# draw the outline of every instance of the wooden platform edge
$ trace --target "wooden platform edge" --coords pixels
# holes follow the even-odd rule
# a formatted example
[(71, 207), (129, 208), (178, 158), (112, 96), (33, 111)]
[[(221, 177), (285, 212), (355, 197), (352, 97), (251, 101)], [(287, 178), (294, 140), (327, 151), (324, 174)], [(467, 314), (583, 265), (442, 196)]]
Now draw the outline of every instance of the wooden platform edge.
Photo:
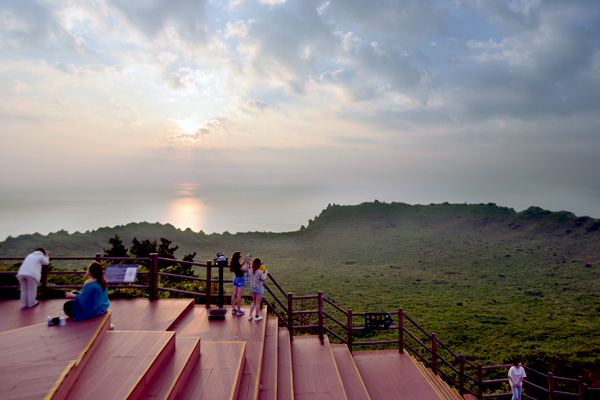
[[(287, 368), (287, 374), (281, 374), (278, 373), (277, 398), (280, 398), (284, 400), (294, 400), (295, 398), (293, 387), (294, 387), (293, 371), (292, 366), (293, 362), (292, 359), (290, 338), (288, 329), (280, 326), (278, 329), (278, 359), (277, 357), (278, 369), (282, 368), (284, 373)], [(282, 376), (282, 379), (287, 379), (290, 385), (279, 385), (279, 376)], [(280, 393), (280, 391), (286, 390), (286, 393)], [(284, 364), (289, 363), (289, 366)], [(287, 377), (283, 376), (287, 375)]]
[(79, 376), (90, 358), (93, 354), (95, 349), (99, 344), (102, 338), (109, 328), (111, 319), (111, 313), (109, 309), (102, 317), (102, 321), (86, 346), (75, 360), (71, 361), (65, 368), (45, 398), (47, 400), (61, 400), (66, 398), (71, 388)]
[(327, 335), (323, 335), (323, 337), (324, 345), (328, 347), (329, 348), (330, 356), (336, 371), (338, 380), (343, 390), (343, 394), (346, 399), (348, 399), (347, 393), (346, 393), (341, 374), (335, 358), (335, 356)]
[[(354, 371), (355, 375), (354, 379), (359, 380), (359, 385), (366, 396), (370, 400), (370, 394), (369, 394), (363, 379), (351, 353), (347, 345), (345, 344), (331, 344), (331, 348), (337, 365), (339, 361), (350, 364), (350, 368)], [(338, 353), (339, 357), (335, 355)], [(345, 390), (346, 388), (345, 384), (344, 386)], [(343, 382), (343, 376), (342, 379)]]
[(257, 365), (257, 371), (254, 384), (253, 400), (259, 400), (260, 385), (260, 381), (262, 374), (262, 368), (264, 356), (265, 344), (265, 338), (267, 323), (267, 305), (263, 305), (261, 310), (261, 314), (265, 316), (262, 321), (263, 322), (261, 328), (262, 331), (260, 336), (264, 339), (260, 341), (259, 358)]
[(168, 395), (165, 400), (176, 400), (180, 395), (183, 388), (193, 369), (200, 359), (201, 339), (198, 337), (180, 337), (175, 340), (194, 340), (195, 344), (191, 352), (190, 356), (178, 372), (177, 377), (172, 383), (168, 390)]
[(278, 320), (276, 316), (269, 316), (266, 318), (265, 347), (263, 358), (263, 367), (260, 382), (260, 400), (277, 400), (278, 370), (278, 345), (279, 347)]
[(194, 309), (195, 305), (195, 301), (191, 298), (189, 303), (179, 315), (173, 321), (166, 330), (169, 331), (173, 331), (179, 323), (190, 311)]
[(155, 374), (159, 373), (165, 363), (173, 354), (175, 350), (175, 332), (167, 332), (165, 333), (172, 333), (169, 339), (162, 348), (162, 349), (153, 362), (149, 364), (145, 370), (140, 376), (136, 382), (131, 388), (125, 399), (136, 399), (141, 398), (146, 388), (153, 379)]
[(246, 352), (247, 344), (245, 341), (242, 341), (242, 350), (241, 355), (238, 360), (238, 364), (236, 368), (235, 376), (237, 376), (236, 381), (232, 388), (229, 400), (236, 400), (240, 389), (240, 385), (242, 378), (243, 368), (246, 356)]
[[(440, 398), (447, 399), (452, 398), (449, 400), (463, 400), (459, 393), (455, 389), (451, 387), (439, 376), (435, 374), (423, 364), (417, 360), (412, 355), (408, 354), (413, 362), (421, 372), (425, 378), (440, 397)], [(442, 393), (445, 393), (449, 396), (446, 396)]]

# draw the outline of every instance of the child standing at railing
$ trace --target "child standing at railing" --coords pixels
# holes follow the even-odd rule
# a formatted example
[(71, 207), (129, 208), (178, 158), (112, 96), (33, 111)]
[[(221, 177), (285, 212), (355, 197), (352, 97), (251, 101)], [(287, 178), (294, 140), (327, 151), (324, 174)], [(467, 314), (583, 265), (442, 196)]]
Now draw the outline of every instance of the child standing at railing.
[(521, 360), (515, 360), (512, 367), (510, 367), (508, 374), (510, 384), (513, 394), (512, 400), (521, 400), (521, 396), (522, 390), (523, 380), (526, 376), (525, 370), (520, 361)]
[(255, 258), (252, 263), (252, 266), (249, 272), (250, 276), (251, 290), (253, 300), (250, 308), (250, 312), (248, 320), (251, 321), (254, 310), (256, 309), (255, 321), (259, 321), (264, 318), (260, 315), (261, 309), (261, 303), (264, 291), (264, 282), (268, 274), (268, 270), (262, 271), (261, 268), (262, 262), (259, 258)]

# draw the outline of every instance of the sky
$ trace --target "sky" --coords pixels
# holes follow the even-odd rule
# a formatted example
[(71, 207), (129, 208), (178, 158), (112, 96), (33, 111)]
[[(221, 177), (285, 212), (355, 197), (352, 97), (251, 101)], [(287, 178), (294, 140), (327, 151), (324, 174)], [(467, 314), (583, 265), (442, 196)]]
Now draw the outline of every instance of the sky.
[(531, 205), (600, 218), (600, 2), (596, 0), (328, 0), (30, 0), (2, 0), (0, 6), (0, 186), (5, 192), (36, 188), (167, 187), (171, 185), (307, 185), (369, 193), (375, 198), (411, 203), (488, 203), (523, 209)]

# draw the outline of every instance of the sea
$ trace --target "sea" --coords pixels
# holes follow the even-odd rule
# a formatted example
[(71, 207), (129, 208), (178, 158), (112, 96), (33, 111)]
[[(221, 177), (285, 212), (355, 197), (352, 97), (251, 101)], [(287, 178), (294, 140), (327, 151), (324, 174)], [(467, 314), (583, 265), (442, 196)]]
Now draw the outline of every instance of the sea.
[[(104, 227), (114, 227), (134, 222), (144, 222), (170, 224), (182, 230), (189, 228), (195, 232), (213, 233), (264, 232), (293, 232), (305, 226), (331, 204), (354, 205), (377, 200), (383, 202), (400, 202), (409, 204), (456, 203), (483, 203), (494, 202), (499, 206), (510, 207), (517, 211), (521, 211), (533, 205), (552, 211), (565, 210), (596, 218), (600, 216), (598, 202), (588, 196), (576, 196), (571, 193), (568, 197), (542, 195), (529, 197), (521, 193), (513, 196), (502, 192), (481, 194), (455, 193), (448, 190), (434, 191), (416, 187), (368, 185), (356, 186), (264, 185), (228, 186), (224, 185), (204, 186), (192, 183), (178, 183), (169, 187), (151, 188), (116, 188), (38, 189), (7, 190), (0, 187), (0, 242), (9, 237), (38, 233), (42, 235), (62, 231), (70, 233), (92, 231)], [(562, 204), (570, 204), (574, 207), (564, 208)]]
[(102, 227), (113, 227), (134, 222), (168, 223), (182, 230), (189, 228), (193, 231), (206, 233), (271, 232), (287, 232), (296, 231), (320, 214), (330, 203), (350, 205), (377, 200), (368, 193), (337, 188), (302, 186), (283, 186), (241, 187), (225, 186), (204, 188), (191, 184), (184, 184), (161, 190), (151, 189), (129, 190), (49, 190), (41, 192), (25, 191), (6, 191), (0, 198), (0, 242), (9, 237), (37, 233), (44, 235), (63, 230), (69, 233), (92, 231)]

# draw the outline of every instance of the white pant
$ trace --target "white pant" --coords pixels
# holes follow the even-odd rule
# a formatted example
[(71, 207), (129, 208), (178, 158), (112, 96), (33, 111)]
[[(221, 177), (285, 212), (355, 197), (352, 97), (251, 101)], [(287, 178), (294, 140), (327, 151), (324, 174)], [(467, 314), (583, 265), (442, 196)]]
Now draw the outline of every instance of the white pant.
[(26, 275), (19, 275), (18, 277), (20, 284), (20, 297), (21, 303), (23, 308), (28, 307), (33, 307), (37, 303), (36, 299), (37, 293), (37, 288), (38, 282), (33, 277)]

